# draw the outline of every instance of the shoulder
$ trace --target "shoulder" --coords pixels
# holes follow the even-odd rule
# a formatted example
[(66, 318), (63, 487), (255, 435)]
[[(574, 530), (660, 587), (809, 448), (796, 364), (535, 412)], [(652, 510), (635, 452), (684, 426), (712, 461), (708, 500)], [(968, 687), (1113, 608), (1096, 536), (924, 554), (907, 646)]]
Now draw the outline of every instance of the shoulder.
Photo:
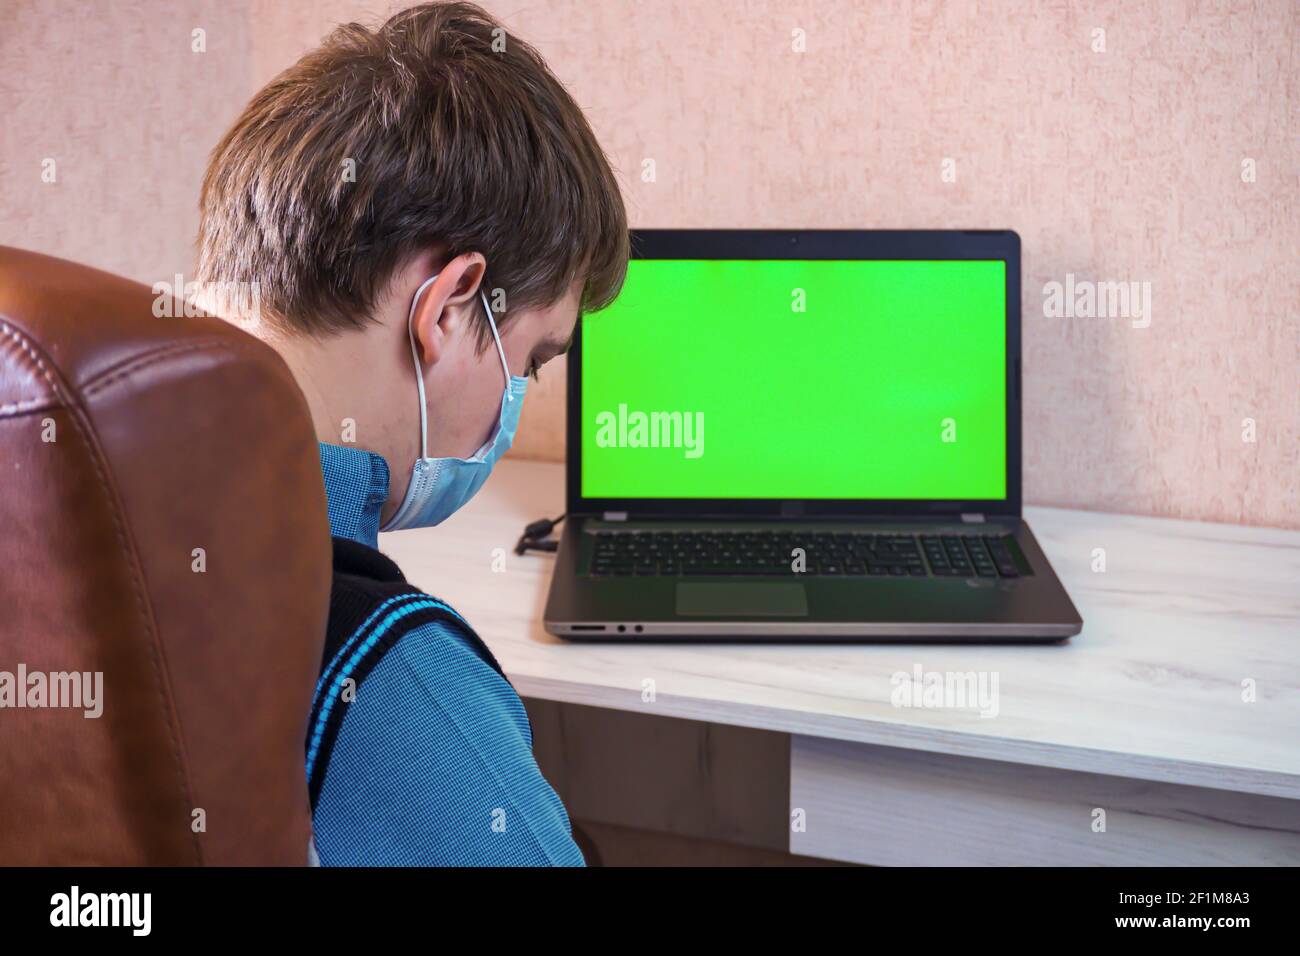
[(444, 620), (423, 623), (403, 634), (361, 685), (347, 709), (321, 793), (316, 819), (322, 861), (329, 863), (395, 863), (445, 865), (581, 865), (581, 854), (573, 843), (567, 813), (535, 762), (527, 713), (513, 688), (476, 648), (467, 631)]
[(433, 621), (413, 628), (396, 645), (391, 656), (403, 667), (407, 679), (421, 691), (428, 707), (444, 713), (466, 729), (478, 725), (490, 724), (499, 730), (503, 724), (519, 732), (530, 749), (532, 744), (531, 729), (525, 708), (513, 687), (500, 672), (490, 653), (475, 636), (451, 622)]

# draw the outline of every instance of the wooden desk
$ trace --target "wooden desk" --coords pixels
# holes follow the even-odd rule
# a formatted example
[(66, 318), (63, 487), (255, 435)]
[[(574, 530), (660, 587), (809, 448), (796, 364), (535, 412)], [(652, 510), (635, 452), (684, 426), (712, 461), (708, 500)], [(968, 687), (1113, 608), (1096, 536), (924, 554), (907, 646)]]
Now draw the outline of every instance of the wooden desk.
[[(1026, 516), (1085, 620), (1083, 633), (1062, 646), (569, 644), (544, 633), (541, 623), (552, 559), (549, 555), (514, 556), (512, 548), (525, 523), (563, 510), (562, 466), (507, 460), (471, 505), (439, 528), (381, 536), (380, 543), (413, 582), (454, 605), (476, 626), (521, 694), (527, 698), (789, 734), (790, 849), (799, 854), (864, 863), (1300, 863), (1300, 533), (1043, 508), (1028, 508)], [(997, 715), (983, 717), (974, 709), (895, 707), (892, 675), (925, 671), (998, 675)], [(1094, 571), (1099, 549), (1104, 549), (1105, 571)]]

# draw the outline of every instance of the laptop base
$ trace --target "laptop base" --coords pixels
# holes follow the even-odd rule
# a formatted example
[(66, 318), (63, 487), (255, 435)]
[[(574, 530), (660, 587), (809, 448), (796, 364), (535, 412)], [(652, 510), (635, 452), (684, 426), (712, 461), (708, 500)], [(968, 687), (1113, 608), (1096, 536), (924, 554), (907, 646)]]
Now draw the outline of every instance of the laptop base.
[[(617, 527), (619, 534), (646, 533), (665, 528), (716, 528), (723, 532), (763, 526), (757, 523), (646, 522), (620, 523), (574, 517), (563, 535), (544, 619), (547, 632), (564, 639), (586, 641), (703, 641), (999, 643), (1060, 642), (1080, 632), (1082, 620), (1024, 521), (1002, 521), (979, 527), (980, 533), (1006, 534), (1013, 539), (1026, 573), (1013, 577), (935, 576), (927, 562), (924, 576), (871, 576), (851, 573), (727, 574), (694, 575), (684, 568), (673, 574), (592, 574), (592, 558), (599, 536)], [(933, 535), (972, 533), (969, 526), (923, 522), (892, 522), (876, 525), (856, 521), (848, 525), (833, 523), (816, 528), (816, 532)], [(769, 527), (811, 532), (809, 524), (776, 523)]]

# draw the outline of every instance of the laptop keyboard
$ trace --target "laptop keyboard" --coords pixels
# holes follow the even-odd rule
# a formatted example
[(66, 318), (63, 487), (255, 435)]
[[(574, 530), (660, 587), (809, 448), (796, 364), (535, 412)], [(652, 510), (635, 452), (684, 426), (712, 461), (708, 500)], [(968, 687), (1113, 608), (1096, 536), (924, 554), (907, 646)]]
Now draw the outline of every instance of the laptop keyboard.
[(772, 575), (805, 574), (827, 576), (957, 577), (1014, 578), (1027, 572), (1017, 560), (1011, 535), (874, 533), (853, 531), (817, 532), (774, 530), (640, 530), (596, 532), (589, 570), (592, 576)]

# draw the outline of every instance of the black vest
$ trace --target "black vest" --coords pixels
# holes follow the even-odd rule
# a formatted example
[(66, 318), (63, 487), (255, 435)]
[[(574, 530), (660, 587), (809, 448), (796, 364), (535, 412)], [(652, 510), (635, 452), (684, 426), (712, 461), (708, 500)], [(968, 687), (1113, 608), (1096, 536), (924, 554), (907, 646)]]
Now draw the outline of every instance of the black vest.
[(325, 778), (332, 750), (349, 706), (337, 681), (341, 676), (351, 681), (350, 689), (355, 693), (385, 655), (407, 633), (431, 621), (444, 622), (459, 631), (472, 649), (505, 678), (498, 662), (480, 638), (459, 615), (407, 582), (397, 565), (379, 551), (349, 539), (333, 537), (333, 581), (328, 624), (319, 680), (313, 701), (307, 739), (309, 796), (314, 811)]

